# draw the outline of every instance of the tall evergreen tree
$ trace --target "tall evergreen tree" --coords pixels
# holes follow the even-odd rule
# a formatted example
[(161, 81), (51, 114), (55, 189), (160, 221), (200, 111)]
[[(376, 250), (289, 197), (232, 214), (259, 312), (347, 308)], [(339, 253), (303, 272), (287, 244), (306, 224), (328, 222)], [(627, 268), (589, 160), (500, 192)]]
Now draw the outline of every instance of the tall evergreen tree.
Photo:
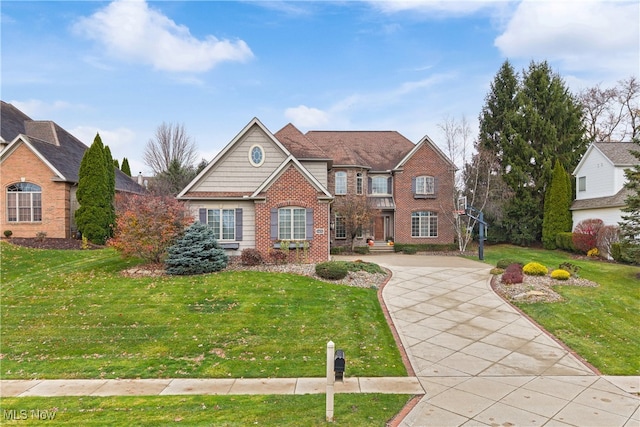
[(75, 213), (75, 217), (78, 229), (87, 239), (96, 244), (104, 244), (109, 233), (109, 212), (111, 201), (104, 147), (98, 133), (91, 146), (85, 152), (79, 170), (79, 181), (76, 196), (80, 206)]
[(520, 81), (507, 60), (499, 71), (492, 85), (480, 118), (480, 140), (483, 146), (494, 153), (501, 167), (502, 179), (513, 192), (513, 197), (505, 202), (503, 207), (504, 217), (503, 224), (508, 240), (514, 243), (525, 245), (541, 240), (545, 195), (553, 174), (553, 162), (556, 158), (567, 171), (573, 169), (586, 149), (588, 141), (584, 137), (584, 128), (581, 106), (569, 92), (561, 78), (553, 73), (546, 61), (538, 64), (532, 62)]
[(125, 157), (124, 156), (122, 163), (121, 171), (127, 175), (131, 177), (131, 171), (128, 159)]
[(572, 218), (570, 210), (570, 201), (569, 197), (570, 191), (568, 187), (567, 173), (562, 165), (560, 161), (556, 160), (551, 183), (546, 193), (544, 204), (544, 212), (542, 234), (542, 240), (543, 246), (547, 249), (556, 249), (556, 235), (560, 232), (567, 232), (571, 231), (572, 223)]
[(112, 157), (111, 151), (108, 145), (104, 146), (105, 163), (107, 174), (107, 182), (108, 194), (105, 196), (109, 199), (108, 208), (108, 223), (109, 225), (107, 237), (112, 237), (113, 233), (113, 228), (115, 225), (115, 221), (116, 217), (115, 210), (115, 173), (114, 159)]
[[(626, 257), (636, 263), (640, 263), (640, 239), (637, 237), (640, 236), (640, 162), (633, 167), (625, 170), (625, 174), (627, 181), (624, 187), (630, 191), (630, 195), (625, 199), (626, 206), (622, 209), (625, 213), (622, 217), (622, 222), (620, 222), (620, 229)], [(639, 150), (631, 153), (640, 161), (640, 140), (637, 139), (633, 141), (639, 145)]]
[(118, 159), (113, 159), (113, 166), (118, 169), (120, 169), (120, 167)]

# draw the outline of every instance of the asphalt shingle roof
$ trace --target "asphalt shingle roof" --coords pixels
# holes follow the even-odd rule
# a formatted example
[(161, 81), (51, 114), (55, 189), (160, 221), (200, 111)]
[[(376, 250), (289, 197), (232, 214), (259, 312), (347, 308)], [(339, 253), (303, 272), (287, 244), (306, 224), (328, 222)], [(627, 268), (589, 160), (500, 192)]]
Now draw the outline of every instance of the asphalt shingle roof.
[(631, 154), (631, 151), (640, 151), (640, 145), (630, 142), (603, 142), (599, 143), (594, 143), (595, 147), (597, 148), (612, 161), (615, 166), (632, 166), (638, 164), (638, 159)]
[(343, 165), (364, 166), (376, 171), (384, 171), (393, 169), (416, 145), (396, 131), (309, 131), (304, 135), (327, 153), (329, 153), (335, 165)]
[(273, 135), (288, 149), (292, 155), (298, 159), (330, 159), (329, 155), (317, 145), (309, 139), (293, 125), (289, 123), (287, 125)]
[[(81, 162), (85, 152), (89, 147), (52, 121), (34, 121), (11, 104), (2, 101), (0, 113), (0, 126), (3, 138), (8, 142), (13, 141), (19, 134), (23, 134), (34, 149), (58, 171), (62, 174), (62, 178), (68, 182), (77, 183), (79, 179), (78, 174)], [(144, 188), (118, 169), (116, 169), (116, 190), (121, 191), (140, 193), (144, 192)]]

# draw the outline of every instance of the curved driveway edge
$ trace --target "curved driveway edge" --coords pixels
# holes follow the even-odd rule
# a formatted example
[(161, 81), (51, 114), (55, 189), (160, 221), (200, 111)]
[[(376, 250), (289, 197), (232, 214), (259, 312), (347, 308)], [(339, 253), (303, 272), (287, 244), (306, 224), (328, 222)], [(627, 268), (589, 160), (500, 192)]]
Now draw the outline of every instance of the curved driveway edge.
[[(597, 375), (568, 349), (551, 338), (547, 333), (495, 293), (490, 285), (490, 265), (453, 256), (390, 255), (357, 256), (364, 261), (374, 262), (392, 271), (392, 277), (382, 289), (382, 297), (414, 372), (427, 393), (397, 425), (404, 426), (482, 426), (486, 425), (539, 426), (640, 426), (640, 377), (606, 377)], [(352, 259), (356, 257), (334, 257), (338, 259)]]

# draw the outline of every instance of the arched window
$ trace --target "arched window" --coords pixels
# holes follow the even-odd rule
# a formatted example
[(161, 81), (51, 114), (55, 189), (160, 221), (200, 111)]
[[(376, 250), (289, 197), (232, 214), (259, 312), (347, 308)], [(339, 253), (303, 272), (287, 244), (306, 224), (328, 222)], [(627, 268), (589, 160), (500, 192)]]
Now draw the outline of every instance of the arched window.
[(24, 182), (20, 182), (8, 186), (6, 191), (7, 197), (7, 218), (8, 222), (42, 222), (42, 194), (41, 187), (32, 183)]
[(363, 174), (360, 172), (359, 171), (356, 175), (356, 194), (358, 195), (362, 195), (363, 193)]
[(437, 237), (437, 227), (438, 221), (436, 212), (426, 211), (420, 211), (416, 212), (413, 212), (411, 218), (411, 233), (412, 237)]

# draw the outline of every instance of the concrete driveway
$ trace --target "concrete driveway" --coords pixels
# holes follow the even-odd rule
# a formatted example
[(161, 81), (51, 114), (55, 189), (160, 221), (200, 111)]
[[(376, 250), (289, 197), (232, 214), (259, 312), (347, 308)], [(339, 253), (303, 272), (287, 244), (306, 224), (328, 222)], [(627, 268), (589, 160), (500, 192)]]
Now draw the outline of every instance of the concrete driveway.
[(391, 270), (394, 274), (382, 291), (382, 296), (413, 370), (427, 393), (400, 422), (399, 426), (626, 426), (640, 426), (640, 377), (615, 377), (601, 376), (568, 349), (493, 292), (490, 286), (490, 265), (453, 256), (430, 256), (391, 254), (353, 257), (333, 257), (337, 259), (360, 259), (377, 263)]

